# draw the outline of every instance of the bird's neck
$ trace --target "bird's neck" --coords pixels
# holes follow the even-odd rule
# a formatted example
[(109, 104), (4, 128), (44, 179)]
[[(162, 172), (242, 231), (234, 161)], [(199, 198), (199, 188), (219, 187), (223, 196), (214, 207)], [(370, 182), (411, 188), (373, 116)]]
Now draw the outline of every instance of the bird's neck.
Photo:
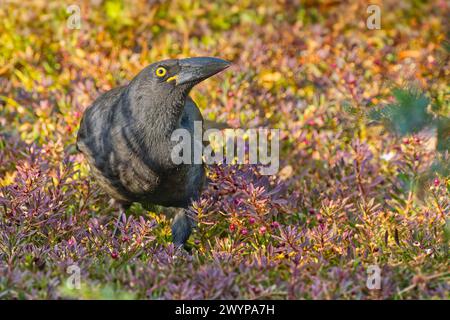
[(187, 93), (180, 92), (182, 93), (175, 92), (164, 101), (157, 103), (151, 100), (151, 97), (143, 97), (136, 101), (131, 101), (131, 108), (132, 116), (135, 121), (136, 128), (145, 136), (147, 141), (162, 142), (170, 141), (173, 131), (179, 128), (181, 115), (182, 116), (187, 95)]

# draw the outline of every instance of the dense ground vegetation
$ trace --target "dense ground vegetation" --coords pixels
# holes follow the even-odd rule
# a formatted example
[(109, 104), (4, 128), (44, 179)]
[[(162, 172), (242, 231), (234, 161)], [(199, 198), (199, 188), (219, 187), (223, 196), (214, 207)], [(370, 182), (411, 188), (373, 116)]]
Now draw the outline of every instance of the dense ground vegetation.
[[(450, 236), (449, 208), (449, 46), (446, 40), (449, 7), (446, 1), (382, 1), (380, 31), (366, 28), (366, 1), (227, 1), (173, 0), (11, 1), (0, 2), (0, 298), (89, 298), (214, 299), (218, 298), (285, 299), (372, 299), (449, 298), (448, 243)], [(192, 93), (207, 119), (225, 122), (234, 127), (265, 127), (281, 129), (281, 168), (276, 176), (261, 176), (253, 166), (209, 166), (209, 185), (200, 201), (189, 210), (197, 215), (198, 227), (189, 242), (189, 250), (175, 250), (170, 241), (170, 218), (133, 205), (116, 236), (112, 236), (117, 211), (89, 175), (88, 167), (74, 145), (78, 125), (84, 109), (103, 91), (127, 82), (144, 66), (167, 57), (206, 56), (222, 57), (233, 62), (231, 69), (197, 87)], [(369, 290), (366, 285), (367, 270), (372, 264), (381, 267), (381, 290)], [(68, 5), (75, 3), (81, 7), (81, 30), (68, 29)], [(81, 268), (81, 289), (72, 289), (67, 283), (69, 265)]]

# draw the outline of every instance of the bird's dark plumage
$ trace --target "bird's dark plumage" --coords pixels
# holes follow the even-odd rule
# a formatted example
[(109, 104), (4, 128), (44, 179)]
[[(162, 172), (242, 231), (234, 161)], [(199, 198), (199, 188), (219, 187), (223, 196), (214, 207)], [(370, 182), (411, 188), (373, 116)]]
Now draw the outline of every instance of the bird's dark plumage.
[[(141, 71), (128, 85), (115, 88), (100, 96), (85, 112), (81, 121), (77, 139), (77, 147), (85, 156), (90, 166), (92, 173), (100, 185), (113, 199), (126, 206), (134, 202), (139, 202), (145, 205), (156, 205), (185, 208), (200, 196), (205, 177), (203, 164), (173, 164), (171, 157), (171, 151), (176, 142), (171, 141), (171, 135), (176, 129), (183, 128), (188, 130), (193, 138), (194, 121), (203, 121), (201, 113), (196, 105), (188, 95), (193, 86), (229, 66), (229, 62), (214, 58), (189, 58), (167, 60), (152, 64)], [(186, 241), (191, 231), (191, 222), (182, 210), (175, 218), (172, 230), (174, 242), (179, 245)]]

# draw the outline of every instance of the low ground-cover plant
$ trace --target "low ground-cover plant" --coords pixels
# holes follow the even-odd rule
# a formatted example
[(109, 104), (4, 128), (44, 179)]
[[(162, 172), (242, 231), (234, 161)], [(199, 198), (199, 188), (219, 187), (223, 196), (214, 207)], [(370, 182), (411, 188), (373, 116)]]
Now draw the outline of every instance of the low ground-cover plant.
[[(383, 8), (383, 29), (370, 31), (364, 27), (365, 5), (298, 6), (290, 2), (277, 2), (267, 6), (252, 1), (233, 6), (227, 3), (136, 1), (133, 7), (112, 0), (97, 3), (83, 2), (82, 30), (67, 29), (65, 6), (33, 2), (26, 9), (18, 3), (9, 3), (0, 8), (0, 234), (0, 299), (72, 298), (231, 299), (375, 299), (448, 298), (448, 243), (450, 238), (449, 211), (448, 97), (446, 89), (449, 69), (444, 40), (446, 3), (400, 6), (387, 0)], [(208, 185), (200, 199), (189, 210), (198, 224), (186, 250), (177, 250), (170, 242), (170, 219), (134, 204), (113, 234), (118, 213), (90, 176), (82, 156), (74, 149), (75, 136), (82, 112), (101, 92), (125, 82), (146, 65), (167, 56), (218, 55), (235, 63), (220, 81), (212, 79), (192, 93), (207, 119), (223, 121), (234, 127), (272, 127), (281, 129), (281, 170), (274, 176), (262, 176), (254, 165), (208, 165)], [(381, 268), (380, 289), (371, 289), (367, 285), (369, 266)], [(400, 89), (413, 80), (421, 94), (408, 96), (409, 91)], [(419, 107), (420, 120), (409, 121), (413, 113), (404, 114), (409, 107)], [(79, 282), (73, 282), (73, 270), (79, 271)]]

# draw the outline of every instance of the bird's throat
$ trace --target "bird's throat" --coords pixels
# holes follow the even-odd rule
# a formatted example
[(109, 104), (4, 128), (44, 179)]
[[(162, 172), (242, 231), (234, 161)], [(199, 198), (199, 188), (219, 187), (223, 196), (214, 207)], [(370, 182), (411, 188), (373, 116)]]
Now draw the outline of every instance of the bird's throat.
[(155, 142), (160, 141), (162, 142), (169, 141), (174, 130), (178, 129), (180, 124), (180, 119), (183, 113), (184, 107), (188, 93), (186, 92), (175, 92), (163, 99), (161, 99), (150, 101), (147, 98), (145, 103), (141, 100), (136, 102), (132, 107), (133, 118), (136, 122), (136, 126), (147, 138)]

